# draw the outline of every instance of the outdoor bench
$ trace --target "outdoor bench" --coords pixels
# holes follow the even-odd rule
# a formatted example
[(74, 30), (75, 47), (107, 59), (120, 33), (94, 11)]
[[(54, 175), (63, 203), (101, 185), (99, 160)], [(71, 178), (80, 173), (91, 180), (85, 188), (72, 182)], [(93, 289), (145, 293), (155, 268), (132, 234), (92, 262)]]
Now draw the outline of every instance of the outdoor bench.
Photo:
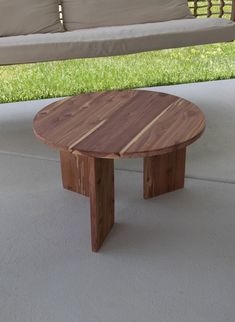
[[(42, 1), (34, 0), (19, 0), (15, 1), (3, 0), (0, 3), (0, 65), (5, 65), (82, 58), (112, 56), (163, 49), (231, 41), (235, 39), (235, 0), (226, 1), (170, 0), (85, 0), (46, 0)], [(211, 19), (199, 19), (206, 16)]]

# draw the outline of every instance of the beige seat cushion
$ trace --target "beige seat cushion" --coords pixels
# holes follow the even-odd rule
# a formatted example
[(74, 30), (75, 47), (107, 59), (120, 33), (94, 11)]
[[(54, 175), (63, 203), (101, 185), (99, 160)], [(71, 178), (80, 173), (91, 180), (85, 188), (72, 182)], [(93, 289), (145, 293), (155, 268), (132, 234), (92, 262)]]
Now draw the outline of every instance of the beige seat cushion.
[(229, 20), (216, 18), (210, 19), (192, 19), (178, 20), (166, 22), (132, 25), (128, 26), (105, 27), (93, 29), (85, 29), (61, 33), (51, 34), (39, 34), (23, 36), (7, 37), (0, 38), (0, 65), (22, 63), (78, 58), (120, 55), (160, 49), (179, 47), (227, 41), (235, 40), (235, 23)]
[(63, 30), (62, 26), (59, 19), (59, 11), (58, 0), (0, 0), (0, 37), (6, 36), (21, 35), (29, 34), (34, 33), (41, 33), (58, 32)]
[(84, 0), (62, 0), (63, 16), (66, 30), (71, 30), (84, 29), (96, 27), (125, 25), (134, 24), (156, 22), (188, 18), (192, 16), (188, 7), (188, 0)]

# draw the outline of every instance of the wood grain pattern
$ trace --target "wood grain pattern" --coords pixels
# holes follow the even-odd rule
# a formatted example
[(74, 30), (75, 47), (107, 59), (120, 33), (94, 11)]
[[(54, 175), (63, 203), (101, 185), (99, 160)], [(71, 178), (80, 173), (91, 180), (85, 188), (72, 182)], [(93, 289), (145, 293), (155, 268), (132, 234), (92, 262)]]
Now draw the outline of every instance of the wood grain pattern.
[(179, 148), (183, 148), (195, 141), (203, 132), (205, 125), (204, 115), (196, 105), (181, 98), (171, 95), (157, 92), (134, 90), (127, 90), (125, 91), (114, 91), (98, 93), (84, 94), (51, 104), (36, 115), (34, 122), (34, 132), (43, 142), (60, 149), (69, 151), (75, 154), (93, 157), (104, 158), (112, 158), (112, 159), (150, 156), (167, 153)]
[(106, 237), (110, 231), (114, 223), (114, 161), (106, 159), (91, 158), (90, 163), (90, 173), (89, 177), (90, 195), (91, 224), (92, 251), (96, 252), (100, 249)]
[(185, 168), (186, 152), (186, 148), (184, 148), (170, 153), (152, 157), (148, 157), (144, 158), (144, 198), (146, 199), (150, 198), (169, 192), (179, 189), (184, 188)]
[(86, 196), (89, 196), (89, 159), (88, 157), (80, 156), (76, 156), (69, 152), (65, 151), (61, 151), (60, 153), (61, 167), (62, 179), (63, 187), (68, 190), (82, 194)]

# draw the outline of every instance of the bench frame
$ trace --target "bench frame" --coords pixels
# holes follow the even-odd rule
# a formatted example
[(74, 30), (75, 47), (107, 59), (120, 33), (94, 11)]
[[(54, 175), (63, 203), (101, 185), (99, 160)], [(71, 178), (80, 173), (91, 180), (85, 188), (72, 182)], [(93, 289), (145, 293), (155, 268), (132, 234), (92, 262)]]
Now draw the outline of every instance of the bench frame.
[[(218, 0), (217, 3), (213, 3), (213, 1), (211, 0), (188, 0), (190, 9), (192, 10), (193, 14), (196, 18), (199, 17), (205, 17), (209, 18), (212, 17), (217, 17), (221, 18), (225, 16), (226, 15), (230, 15), (230, 20), (235, 21), (235, 0), (226, 1), (222, 0)], [(225, 10), (228, 5), (231, 9), (229, 11)], [(205, 13), (201, 13), (202, 8), (203, 9), (207, 9), (205, 10), (206, 12)]]

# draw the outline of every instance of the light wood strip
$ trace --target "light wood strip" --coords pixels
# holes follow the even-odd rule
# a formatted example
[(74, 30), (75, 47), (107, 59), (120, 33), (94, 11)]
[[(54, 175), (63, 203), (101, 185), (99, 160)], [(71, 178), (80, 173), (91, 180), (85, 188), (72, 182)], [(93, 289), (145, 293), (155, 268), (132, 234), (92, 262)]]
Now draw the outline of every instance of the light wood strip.
[(170, 108), (174, 107), (177, 102), (177, 101), (170, 105), (157, 116), (147, 125), (127, 144), (120, 152), (120, 155), (122, 155), (135, 143), (136, 143), (139, 138), (148, 130), (152, 127), (154, 123), (160, 119), (165, 113), (167, 113)]
[[(139, 138), (138, 142), (135, 142), (126, 152), (125, 156), (132, 156), (134, 152), (138, 150), (141, 156), (147, 155), (146, 156), (161, 154), (172, 151), (177, 147), (182, 148), (190, 144), (195, 140), (203, 133), (205, 126), (205, 119), (203, 113), (199, 110), (196, 109), (185, 100), (178, 100), (176, 104), (173, 109), (162, 115), (161, 119), (153, 126)], [(148, 151), (152, 151), (153, 153), (148, 153)]]
[(71, 144), (68, 148), (69, 151), (72, 151), (74, 147), (75, 146), (82, 141), (87, 137), (94, 132), (106, 122), (108, 120), (104, 120), (102, 121), (93, 128), (86, 133), (80, 138), (77, 140), (72, 143), (74, 144)]

